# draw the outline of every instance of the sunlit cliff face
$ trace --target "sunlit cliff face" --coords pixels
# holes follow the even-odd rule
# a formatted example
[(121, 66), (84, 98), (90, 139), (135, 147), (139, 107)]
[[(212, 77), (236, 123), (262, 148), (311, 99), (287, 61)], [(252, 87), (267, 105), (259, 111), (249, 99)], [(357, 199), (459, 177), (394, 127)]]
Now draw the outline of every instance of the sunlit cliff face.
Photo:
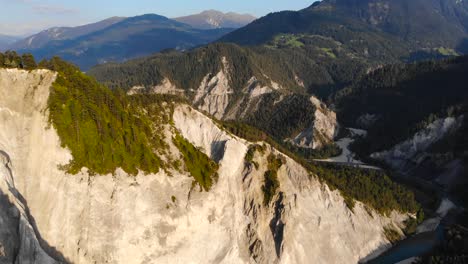
[[(193, 188), (191, 176), (185, 171), (162, 171), (157, 174), (130, 176), (119, 169), (112, 175), (88, 175), (86, 168), (76, 175), (69, 175), (62, 170), (60, 165), (67, 164), (71, 158), (70, 152), (62, 147), (56, 132), (48, 123), (47, 100), (55, 74), (49, 71), (0, 70), (0, 147), (2, 159), (0, 174), (1, 206), (10, 209), (0, 211), (0, 220), (8, 225), (0, 225), (0, 245), (4, 253), (0, 261), (23, 263), (54, 263), (59, 260), (74, 263), (253, 263), (305, 263), (313, 259), (321, 263), (354, 263), (391, 245), (384, 235), (384, 227), (390, 225), (400, 227), (406, 216), (393, 213), (390, 218), (382, 216), (357, 203), (353, 211), (349, 210), (339, 192), (331, 190), (297, 163), (266, 144), (264, 153), (256, 152), (254, 156), (257, 167), (245, 161), (244, 157), (251, 143), (228, 134), (216, 126), (211, 119), (188, 106), (180, 105), (175, 108), (172, 128), (164, 133), (176, 130), (185, 138), (219, 164), (218, 180), (208, 192)], [(270, 154), (284, 160), (277, 173), (279, 187), (269, 203), (265, 204), (263, 191), (264, 175), (268, 168)], [(171, 147), (171, 154), (176, 155), (177, 150)]]

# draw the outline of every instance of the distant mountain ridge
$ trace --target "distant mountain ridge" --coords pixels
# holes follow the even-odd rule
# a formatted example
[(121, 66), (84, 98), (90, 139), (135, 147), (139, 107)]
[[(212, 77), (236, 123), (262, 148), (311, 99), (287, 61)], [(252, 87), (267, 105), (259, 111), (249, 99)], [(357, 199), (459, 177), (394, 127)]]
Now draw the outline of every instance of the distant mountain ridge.
[(219, 29), (203, 30), (194, 28), (189, 25), (155, 14), (148, 14), (129, 18), (115, 17), (93, 24), (72, 28), (52, 28), (13, 44), (10, 48), (21, 53), (30, 52), (38, 59), (49, 58), (53, 56), (59, 56), (78, 65), (85, 70), (97, 64), (113, 61), (119, 62), (140, 56), (145, 56), (166, 49), (184, 50), (211, 42), (232, 30), (233, 29)]
[(97, 64), (113, 61), (120, 62), (140, 56), (145, 56), (166, 49), (184, 50), (211, 42), (218, 39), (232, 30), (243, 26), (256, 19), (248, 14), (224, 13), (214, 10), (208, 10), (199, 14), (172, 19), (154, 14), (148, 14), (132, 17), (112, 17), (95, 23), (74, 27), (54, 27), (20, 40), (15, 39), (4, 43), (0, 37), (0, 48), (15, 50), (21, 53), (30, 52), (38, 59), (49, 58), (56, 55), (75, 63), (85, 70)]
[(0, 35), (0, 51), (5, 50), (13, 43), (19, 39), (21, 38), (16, 36), (12, 36), (1, 34)]
[(12, 48), (17, 49), (32, 49), (41, 48), (48, 44), (49, 42), (54, 41), (67, 40), (77, 38), (106, 28), (116, 23), (123, 21), (126, 17), (113, 17), (95, 23), (74, 27), (55, 27), (48, 29), (42, 31), (38, 33), (16, 42), (11, 45)]
[(240, 14), (232, 12), (225, 13), (215, 10), (207, 10), (197, 14), (174, 18), (174, 20), (191, 25), (192, 27), (202, 29), (230, 28), (239, 28), (244, 26), (250, 23), (257, 18), (249, 14)]

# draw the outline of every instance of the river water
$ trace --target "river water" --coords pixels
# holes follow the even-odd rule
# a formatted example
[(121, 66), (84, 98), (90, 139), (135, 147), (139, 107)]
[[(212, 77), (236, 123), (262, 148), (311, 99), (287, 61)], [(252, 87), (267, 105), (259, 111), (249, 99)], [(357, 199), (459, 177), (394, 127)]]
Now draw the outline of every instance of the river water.
[(417, 229), (416, 234), (405, 239), (399, 242), (393, 247), (374, 259), (366, 262), (370, 264), (395, 264), (414, 257), (420, 256), (431, 251), (436, 245), (444, 239), (444, 229), (443, 220), (447, 215), (449, 211), (455, 208), (455, 206), (449, 199), (444, 199), (438, 209), (435, 217), (425, 220)]
[(434, 231), (427, 232), (415, 235), (408, 238), (400, 242), (395, 246), (376, 258), (366, 263), (373, 264), (393, 264), (415, 257), (420, 256), (431, 251), (443, 238), (444, 233), (444, 229), (443, 225), (439, 225), (439, 227)]

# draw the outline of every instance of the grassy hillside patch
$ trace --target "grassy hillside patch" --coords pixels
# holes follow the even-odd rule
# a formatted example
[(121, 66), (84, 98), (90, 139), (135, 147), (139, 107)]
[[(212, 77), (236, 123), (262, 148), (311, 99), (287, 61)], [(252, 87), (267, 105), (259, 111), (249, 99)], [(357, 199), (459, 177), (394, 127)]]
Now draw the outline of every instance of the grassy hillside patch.
[(176, 133), (176, 135), (173, 139), (174, 144), (176, 145), (180, 152), (184, 161), (186, 168), (191, 175), (194, 179), (197, 184), (206, 191), (209, 191), (214, 183), (217, 179), (217, 172), (219, 165), (208, 157), (208, 156), (194, 146), (180, 135)]
[(440, 47), (436, 49), (438, 53), (442, 54), (440, 55), (449, 56), (457, 56), (461, 55), (459, 54), (454, 50), (449, 48), (442, 47)]
[(284, 48), (289, 47), (296, 48), (300, 48), (305, 46), (303, 42), (301, 42), (301, 40), (304, 36), (301, 34), (278, 34), (280, 35), (276, 35), (270, 43), (266, 44), (266, 47), (275, 48)]
[(337, 57), (333, 51), (332, 49), (328, 48), (320, 48), (320, 52), (321, 50), (324, 54), (333, 59), (336, 59)]

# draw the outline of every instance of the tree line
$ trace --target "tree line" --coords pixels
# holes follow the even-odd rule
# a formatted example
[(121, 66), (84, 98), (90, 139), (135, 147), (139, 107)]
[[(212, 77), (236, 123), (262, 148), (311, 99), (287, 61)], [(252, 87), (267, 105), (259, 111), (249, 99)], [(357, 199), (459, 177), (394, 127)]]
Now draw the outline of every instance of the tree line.
[(19, 68), (23, 69), (28, 70), (36, 69), (38, 65), (37, 64), (34, 57), (31, 53), (27, 53), (20, 55), (15, 52), (15, 51), (7, 51), (4, 53), (0, 53), (0, 67), (7, 68)]

